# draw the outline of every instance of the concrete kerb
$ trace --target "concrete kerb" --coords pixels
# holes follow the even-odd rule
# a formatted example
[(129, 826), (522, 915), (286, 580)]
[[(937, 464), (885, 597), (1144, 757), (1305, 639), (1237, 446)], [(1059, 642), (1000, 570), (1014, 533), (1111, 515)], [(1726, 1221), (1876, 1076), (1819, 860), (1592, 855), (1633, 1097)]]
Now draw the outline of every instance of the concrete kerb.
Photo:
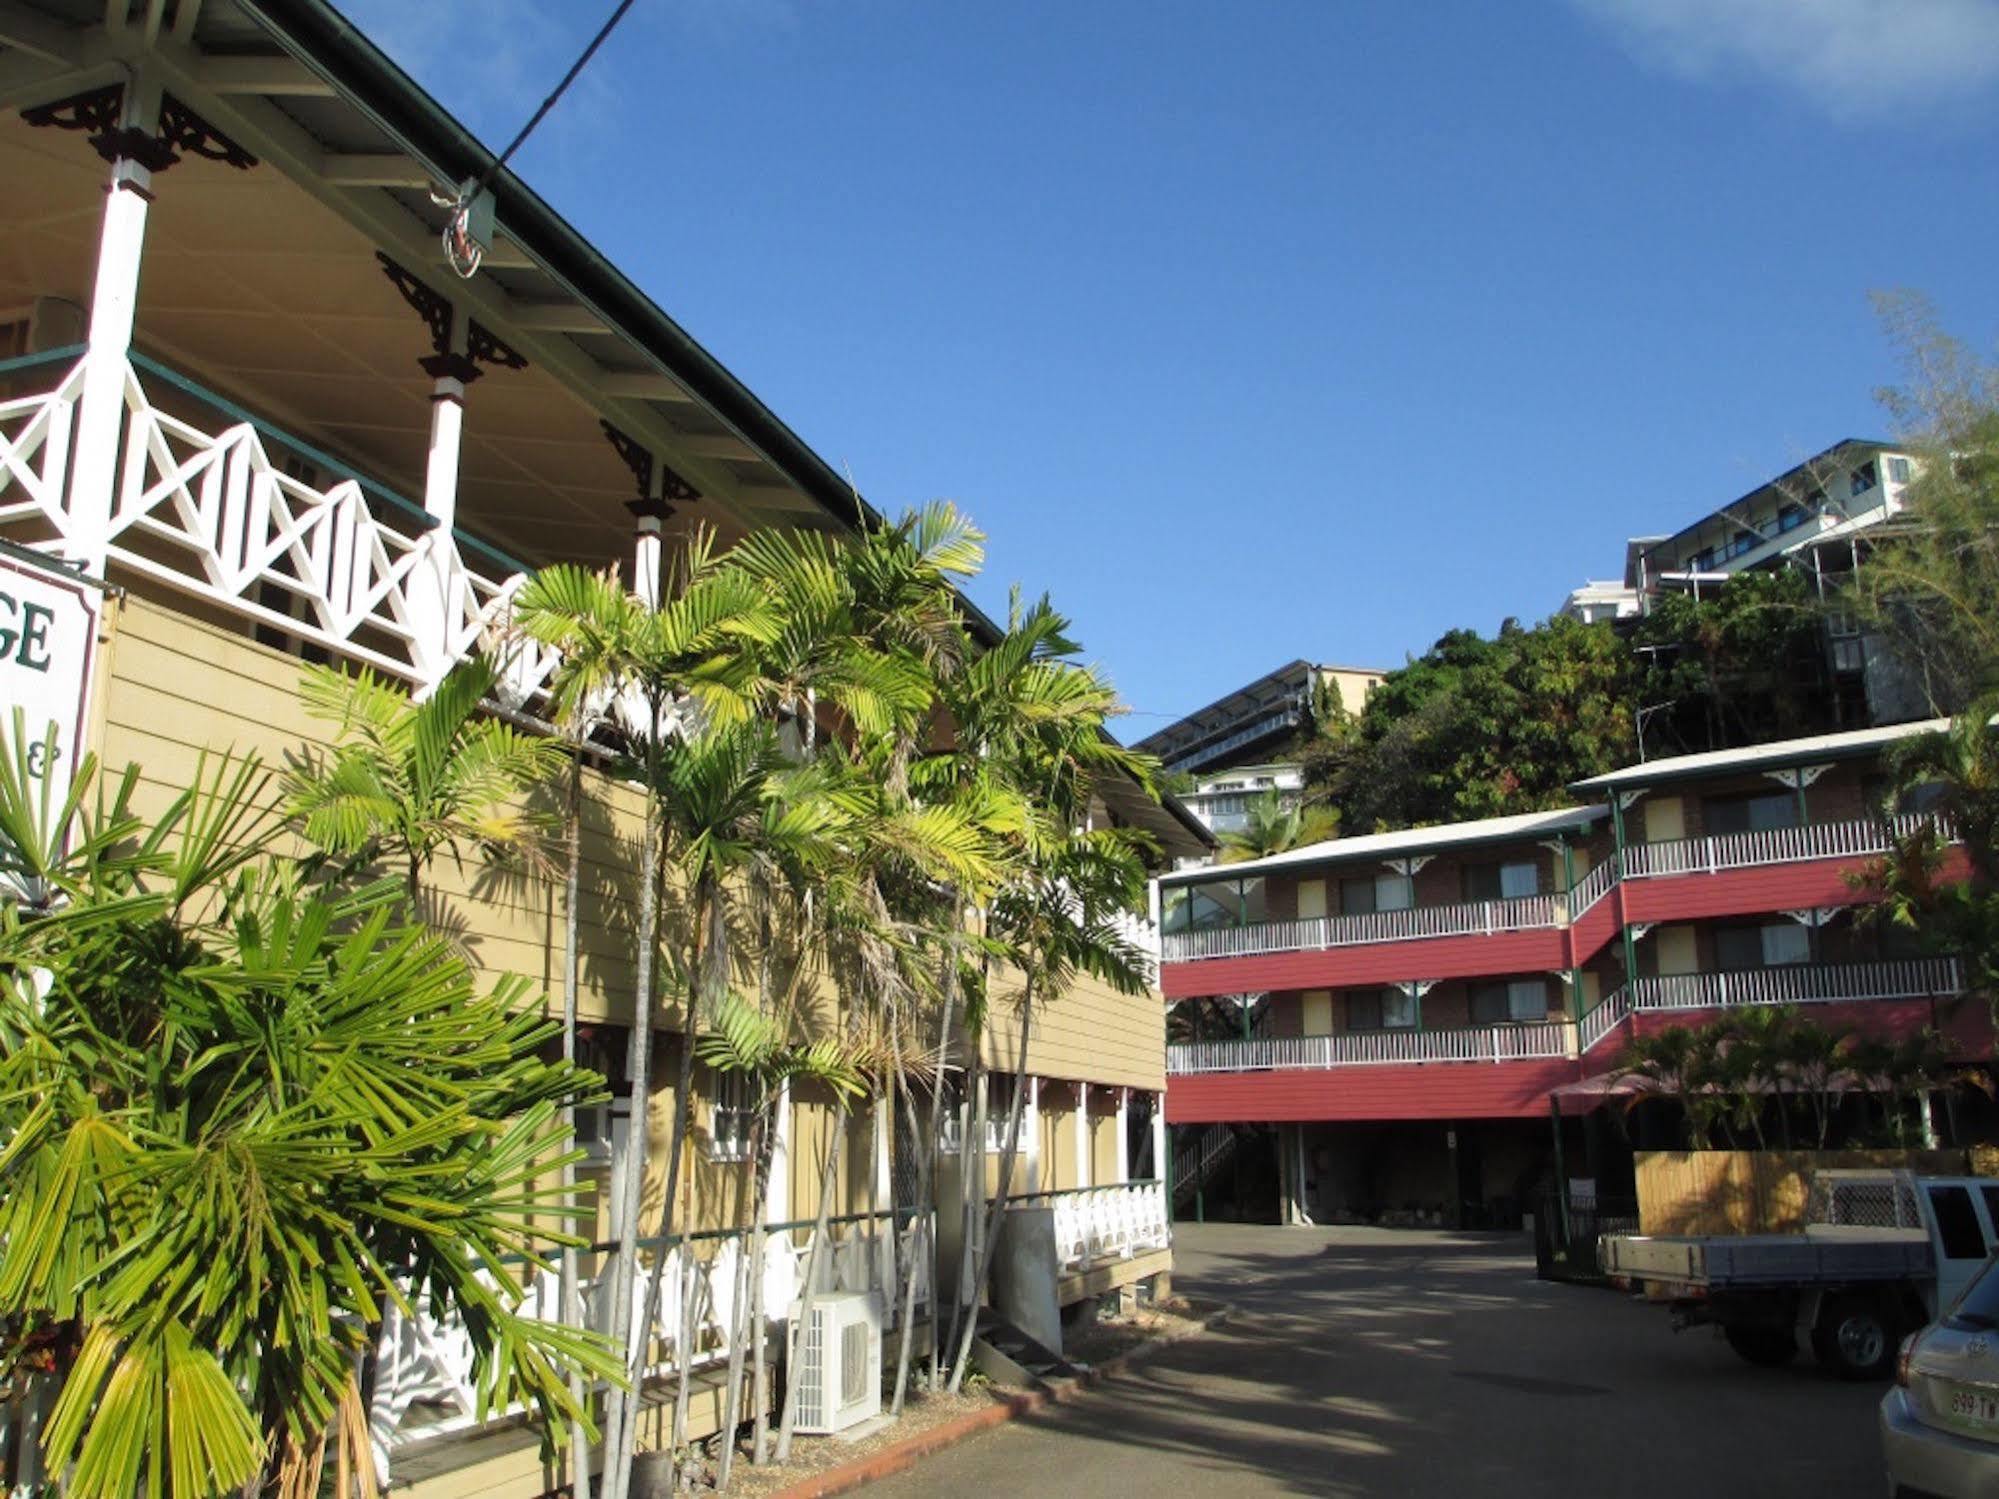
[(1009, 1395), (986, 1410), (977, 1411), (913, 1435), (904, 1441), (835, 1468), (805, 1477), (772, 1495), (769, 1499), (821, 1499), (846, 1493), (914, 1466), (918, 1461), (974, 1435), (1052, 1405), (1064, 1403), (1143, 1362), (1167, 1348), (1200, 1335), (1229, 1320), (1235, 1308), (1224, 1304), (1213, 1308), (1187, 1329), (1151, 1340), (1113, 1358), (1089, 1367), (1078, 1379), (1065, 1381), (1060, 1386)]

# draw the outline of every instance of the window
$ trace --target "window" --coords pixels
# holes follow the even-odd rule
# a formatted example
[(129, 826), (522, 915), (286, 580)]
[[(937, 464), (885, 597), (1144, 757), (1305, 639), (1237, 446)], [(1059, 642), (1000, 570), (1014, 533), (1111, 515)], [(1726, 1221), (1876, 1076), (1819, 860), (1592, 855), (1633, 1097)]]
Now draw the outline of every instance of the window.
[(1413, 886), (1409, 876), (1393, 873), (1347, 878), (1339, 882), (1341, 915), (1367, 914), (1410, 909), (1413, 905)]
[(1472, 990), (1470, 1010), (1473, 1023), (1482, 1025), (1544, 1021), (1548, 1012), (1546, 981), (1537, 977), (1482, 984)]
[(1855, 497), (1861, 496), (1875, 487), (1878, 481), (1875, 465), (1870, 462), (1857, 468), (1852, 472), (1850, 480), (1850, 494)]
[(1726, 545), (1722, 553), (1722, 560), (1729, 560), (1744, 554), (1758, 546), (1761, 539), (1752, 533), (1744, 531), (1736, 534)]
[(1526, 859), (1491, 864), (1466, 866), (1463, 877), (1464, 898), (1468, 901), (1507, 900), (1529, 897), (1540, 893), (1538, 860)]
[(751, 1127), (755, 1114), (755, 1102), (751, 1076), (746, 1072), (728, 1071), (714, 1074), (715, 1089), (711, 1109), (710, 1138), (707, 1152), (710, 1159), (716, 1161), (745, 1161), (749, 1159)]
[(1803, 525), (1808, 517), (1803, 506), (1793, 502), (1782, 505), (1777, 512), (1775, 525), (1779, 533), (1787, 532)]
[(1785, 920), (1757, 925), (1720, 927), (1714, 933), (1716, 965), (1723, 971), (1763, 968), (1810, 962), (1810, 941), (1808, 929), (1794, 921)]
[(1864, 671), (1866, 662), (1864, 642), (1857, 638), (1836, 639), (1831, 642), (1831, 655), (1834, 672), (1849, 674)]
[(1705, 824), (1708, 835), (1719, 836), (1792, 827), (1797, 825), (1798, 808), (1795, 794), (1788, 790), (1709, 799), (1705, 802)]
[(1714, 570), (1716, 558), (1713, 548), (1708, 548), (1696, 553), (1690, 561), (1690, 570), (1697, 572), (1709, 572)]
[(1938, 1185), (1929, 1188), (1929, 1196), (1943, 1256), (1949, 1259), (1983, 1259), (1987, 1252), (1983, 1234), (1968, 1188), (1958, 1185)]
[[(576, 1058), (579, 1065), (602, 1076), (614, 1096), (605, 1102), (576, 1107), (575, 1143), (592, 1158), (607, 1158), (613, 1146), (616, 1121), (629, 1119), (631, 1086), (628, 1075), (628, 1027), (585, 1023), (577, 1027)], [(561, 1054), (557, 1045), (551, 1055)]]
[(1376, 991), (1362, 991), (1349, 994), (1347, 998), (1348, 1029), (1366, 1031), (1390, 1029), (1417, 1029), (1419, 1022), (1419, 1006), (1416, 997), (1400, 988), (1391, 987)]
[(1908, 458), (1900, 456), (1888, 456), (1885, 460), (1885, 466), (1888, 479), (1895, 484), (1907, 484), (1912, 476), (1912, 465)]

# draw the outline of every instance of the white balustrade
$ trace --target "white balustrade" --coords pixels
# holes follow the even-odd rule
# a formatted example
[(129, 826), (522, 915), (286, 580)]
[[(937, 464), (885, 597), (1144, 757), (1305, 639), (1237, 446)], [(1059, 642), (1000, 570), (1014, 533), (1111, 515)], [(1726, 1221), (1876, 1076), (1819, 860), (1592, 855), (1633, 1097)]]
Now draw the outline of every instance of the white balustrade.
[(1637, 1011), (1696, 1010), (1789, 1004), (1808, 1004), (1955, 996), (1962, 988), (1958, 961), (1944, 957), (1840, 964), (1798, 964), (1756, 969), (1639, 978), (1631, 988), (1631, 1007)]
[(250, 420), (225, 416), (212, 432), (160, 408), (148, 386), (179, 384), (143, 360), (124, 360), (122, 446), (107, 534), (95, 537), (75, 514), (66, 466), (90, 354), (52, 376), (47, 392), (0, 402), (0, 529), (79, 559), (101, 544), (110, 562), (250, 620), (424, 686), (465, 655), (481, 648), (503, 662), (503, 692), (519, 705), (543, 689), (558, 660), (553, 653), (509, 639), (511, 604), (526, 574), (487, 577), (467, 564), (458, 539), (412, 507), (372, 502), (360, 481), (348, 476), (321, 487), (297, 477), (269, 451), (264, 432)]
[(1554, 927), (1557, 923), (1557, 897), (1543, 895), (1521, 898), (1414, 907), (1401, 910), (1262, 923), (1170, 933), (1163, 937), (1163, 958), (1170, 962), (1469, 935), (1488, 935)]
[(1346, 1066), (1503, 1061), (1567, 1056), (1567, 1025), (1562, 1021), (1445, 1029), (1365, 1031), (1294, 1037), (1184, 1043), (1168, 1046), (1168, 1075), (1265, 1070), (1316, 1070)]
[(1156, 1180), (1040, 1194), (1028, 1194), (1010, 1200), (1020, 1204), (1045, 1202), (1052, 1210), (1056, 1257), (1060, 1269), (1075, 1270), (1106, 1259), (1131, 1258), (1142, 1251), (1167, 1247), (1171, 1241), (1164, 1186)]
[[(1724, 870), (1877, 855), (1889, 851), (1893, 840), (1907, 836), (1933, 820), (1921, 814), (1900, 814), (1888, 820), (1862, 819), (1628, 846), (1624, 854), (1626, 876), (1633, 879), (1720, 872)], [(1956, 836), (1947, 825), (1938, 824), (1946, 842)]]
[(1608, 858), (1579, 880), (1568, 895), (1419, 907), (1399, 911), (1269, 922), (1168, 933), (1162, 939), (1163, 959), (1170, 962), (1332, 949), (1345, 946), (1524, 931), (1571, 924), (1611, 893), (1621, 880), (1715, 873), (1734, 869), (1879, 855), (1926, 825), (1934, 824), (1944, 842), (1956, 842), (1957, 834), (1949, 824), (1920, 814), (1899, 814), (1885, 821), (1865, 819), (1756, 832), (1628, 846), (1621, 857)]
[[(426, 1302), (418, 1301), (409, 1316), (390, 1309), (377, 1348), (377, 1373), (369, 1424), (380, 1480), (386, 1485), (394, 1452), (521, 1414), (521, 1408), (487, 1409), (480, 1400), (471, 1341), (460, 1324), (433, 1316)], [(677, 1374), (683, 1354), (698, 1368), (726, 1361), (747, 1233), (707, 1234), (643, 1259), (625, 1342), (627, 1357), (644, 1345), (649, 1381)], [(917, 1281), (917, 1305), (926, 1315), (930, 1297), (927, 1217), (910, 1218), (890, 1238), (887, 1214), (834, 1223), (817, 1277), (819, 1292), (871, 1292), (882, 1308), (884, 1329), (893, 1328), (900, 1311), (896, 1264), (912, 1265)], [(811, 1224), (793, 1224), (772, 1230), (764, 1251), (763, 1292), (767, 1331), (781, 1329), (795, 1309), (809, 1252)], [(558, 1277), (553, 1269), (536, 1271), (523, 1285), (517, 1311), (540, 1320), (562, 1322)], [(585, 1325), (609, 1333), (612, 1256), (603, 1255), (599, 1272), (579, 1285)], [(644, 1326), (645, 1304), (653, 1281), (659, 1282), (656, 1320)], [(683, 1339), (683, 1320), (692, 1336)]]

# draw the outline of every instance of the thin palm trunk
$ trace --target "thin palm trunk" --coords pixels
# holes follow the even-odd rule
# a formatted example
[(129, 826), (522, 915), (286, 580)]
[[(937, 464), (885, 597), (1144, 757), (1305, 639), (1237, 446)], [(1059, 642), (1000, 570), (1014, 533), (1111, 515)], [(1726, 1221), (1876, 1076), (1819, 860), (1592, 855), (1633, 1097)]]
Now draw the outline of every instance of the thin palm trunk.
[[(955, 1021), (959, 985), (954, 945), (946, 953), (928, 1130), (921, 1144), (921, 1158), (929, 1163), (927, 1190), (921, 1204), (935, 1213), (934, 1197), (941, 1164), (941, 1128), (945, 1070)], [(937, 1234), (933, 1231), (926, 1246), (931, 1259), (930, 1363), (927, 1377), (929, 1391), (934, 1395), (939, 1387), (940, 1371), (938, 1366), (940, 1322), (938, 1289), (940, 1285)], [(952, 933), (962, 930), (963, 909), (956, 898), (952, 903)]]
[[(1006, 1129), (994, 1195), (988, 1205), (973, 1268), (974, 1282), (983, 1283), (991, 1249), (1005, 1211), (1016, 1160), (1024, 1109), (1029, 1041), (1031, 1030), (1033, 985), (1029, 976), (1021, 1002), (1021, 1016)], [(976, 1317), (962, 1330), (949, 1387), (955, 1394), (968, 1367)]]
[[(579, 981), (579, 907), (581, 867), (582, 733), (575, 740), (568, 791), (563, 985), (562, 1056), (571, 1065), (576, 1061)], [(574, 1327), (584, 1325), (578, 1292), (579, 1271), (576, 1247), (566, 1244), (561, 1251), (559, 1267), (560, 1320)], [(580, 1415), (570, 1423), (569, 1446), (572, 1491), (580, 1496), (590, 1492), (591, 1454), (587, 1421)], [(570, 1395), (579, 1412), (587, 1411), (587, 1393), (581, 1372), (573, 1369), (569, 1377)], [(574, 1161), (565, 1161), (559, 1177), (563, 1202), (573, 1201), (576, 1178)], [(572, 1101), (564, 1110), (572, 1147), (576, 1136), (576, 1108)]]
[[(900, 1416), (905, 1401), (913, 1347), (913, 1334), (919, 1253), (927, 1252), (926, 1212), (929, 1201), (928, 1156), (920, 1151), (917, 1155), (917, 1178), (908, 1252), (897, 1254), (896, 1261), (901, 1276), (898, 1348), (890, 1415)], [(918, 1114), (908, 1082), (901, 1048), (900, 1025), (891, 1021), (890, 1040), (895, 1078), (909, 1132), (914, 1135)], [(897, 1204), (890, 1203), (890, 1241), (896, 1242), (899, 1226), (896, 1220)], [(897, 1137), (892, 1134), (891, 1149)]]
[(816, 1218), (807, 1256), (797, 1315), (788, 1338), (785, 1366), (785, 1394), (774, 1458), (780, 1464), (789, 1459), (800, 1389), (798, 1374), (799, 1346), (816, 1301), (816, 1287), (821, 1256), (830, 1232), (831, 1201), (839, 1150), (844, 1141), (848, 1113), (843, 1102), (838, 1109), (829, 1132), (821, 1167)]
[[(642, 1379), (650, 1342), (651, 1318), (643, 1324), (635, 1347), (630, 1347), (634, 1288), (638, 1261), (638, 1230), (649, 1128), (653, 957), (658, 925), (657, 857), (658, 799), (656, 777), (648, 772), (641, 834), (639, 936), (635, 978), (634, 1020), (628, 1070), (632, 1088), (631, 1118), (619, 1194), (618, 1256), (614, 1272), (611, 1307), (613, 1336), (628, 1341), (628, 1391), (613, 1389), (607, 1403), (603, 1499), (629, 1499), (631, 1461), (637, 1434), (637, 1416), (642, 1404)], [(652, 743), (656, 743), (659, 715), (657, 702), (652, 707)], [(653, 1276), (651, 1297), (656, 1300), (658, 1272)]]
[(722, 1444), (715, 1489), (725, 1490), (730, 1479), (736, 1447), (735, 1432), (741, 1418), (742, 1385), (746, 1347), (754, 1324), (751, 1305), (754, 1281), (761, 1275), (761, 1241), (765, 1217), (763, 1203), (767, 1149), (765, 1142), (770, 1133), (768, 1114), (775, 1105), (775, 1096), (766, 1099), (752, 1124), (751, 1157), (752, 1165), (744, 1202), (737, 1217), (743, 1231), (734, 1280), (728, 1341), (729, 1355), (722, 1424)]
[[(966, 1327), (975, 1325), (980, 1292), (975, 1281), (979, 1256), (977, 1237), (981, 1226), (984, 1195), (984, 1147), (986, 1116), (986, 1076), (983, 1064), (982, 1037), (974, 1041), (967, 1069), (967, 1089), (963, 1105), (964, 1123), (960, 1139), (960, 1243), (958, 1279), (946, 1350), (959, 1348)], [(955, 1368), (947, 1378), (947, 1388), (955, 1392), (959, 1382)]]

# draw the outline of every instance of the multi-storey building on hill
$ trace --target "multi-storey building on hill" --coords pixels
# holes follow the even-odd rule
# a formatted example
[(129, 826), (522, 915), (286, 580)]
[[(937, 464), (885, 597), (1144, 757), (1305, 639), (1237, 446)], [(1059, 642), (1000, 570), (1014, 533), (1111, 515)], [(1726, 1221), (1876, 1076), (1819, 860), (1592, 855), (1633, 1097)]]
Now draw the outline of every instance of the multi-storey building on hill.
[(1818, 1017), (1884, 1036), (1939, 1022), (1973, 1059), (1992, 1052), (1982, 1007), (1960, 1006), (1957, 963), (1913, 948), (1896, 928), (1859, 919), (1871, 896), (1852, 876), (1887, 847), (1888, 828), (1874, 812), (1884, 748), (1932, 725), (1917, 723), (1654, 761), (1577, 784), (1578, 804), (1552, 811), (1324, 842), (1255, 861), (1162, 876), (1162, 991), (1184, 1013), (1169, 1051), (1168, 1119), (1176, 1128), (1176, 1173), (1188, 1198), (1253, 1136), (1272, 1142), (1283, 1213), (1317, 1219), (1415, 1214), (1455, 1223), (1514, 1223), (1555, 1170), (1551, 1110), (1567, 1116), (1571, 1165), (1589, 1159), (1614, 1174), (1610, 1133), (1582, 1124), (1612, 1100), (1621, 1054), (1633, 1035), (1746, 1007), (1799, 1004)]

